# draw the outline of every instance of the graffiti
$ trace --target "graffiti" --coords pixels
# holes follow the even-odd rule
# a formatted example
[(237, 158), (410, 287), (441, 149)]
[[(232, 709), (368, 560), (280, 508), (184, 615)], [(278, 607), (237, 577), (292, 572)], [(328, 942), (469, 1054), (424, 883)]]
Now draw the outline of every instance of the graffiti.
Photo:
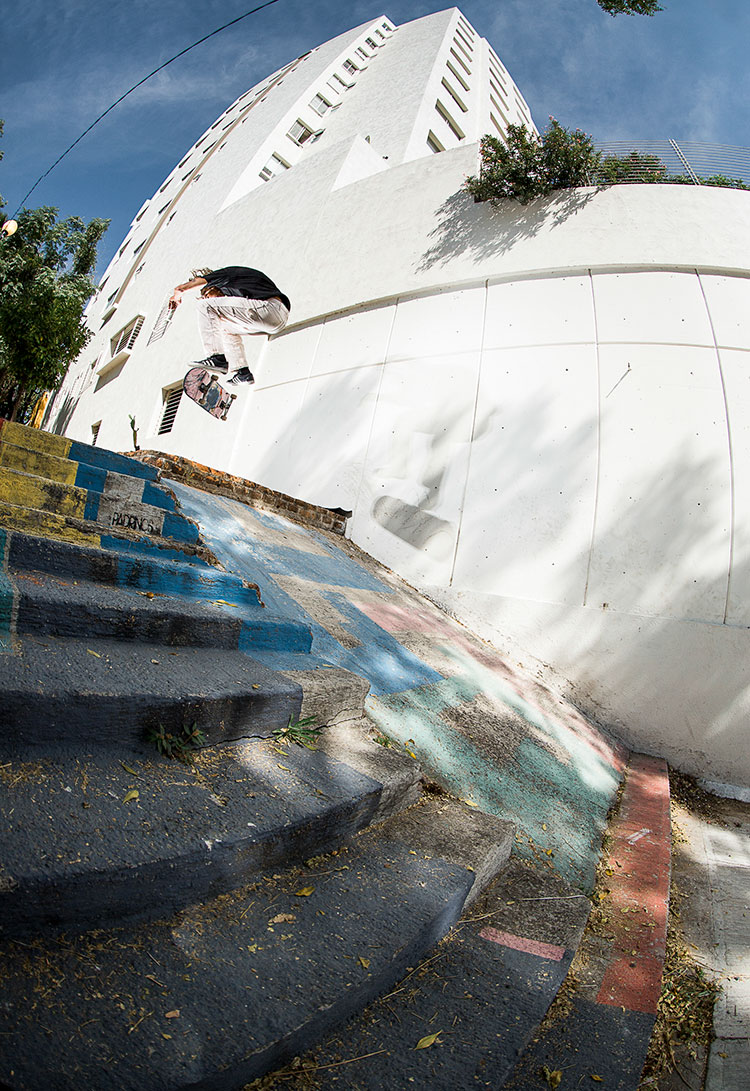
[(113, 512), (111, 518), (111, 525), (114, 527), (123, 527), (126, 529), (140, 531), (154, 535), (160, 534), (160, 528), (156, 527), (147, 517), (142, 517), (124, 512)]

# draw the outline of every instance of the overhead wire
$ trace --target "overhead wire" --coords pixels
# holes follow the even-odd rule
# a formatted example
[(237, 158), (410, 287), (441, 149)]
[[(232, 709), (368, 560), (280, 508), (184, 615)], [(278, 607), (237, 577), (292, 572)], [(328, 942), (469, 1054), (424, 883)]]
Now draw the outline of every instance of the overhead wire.
[(176, 54), (133, 85), (97, 117), (36, 181), (21, 201), (14, 216), (18, 215), (28, 199), (37, 187), (92, 129), (110, 112), (134, 91), (169, 65), (209, 39), (253, 14), (257, 13), (279, 2), (279, 0), (267, 0), (264, 3), (248, 11), (209, 33)]

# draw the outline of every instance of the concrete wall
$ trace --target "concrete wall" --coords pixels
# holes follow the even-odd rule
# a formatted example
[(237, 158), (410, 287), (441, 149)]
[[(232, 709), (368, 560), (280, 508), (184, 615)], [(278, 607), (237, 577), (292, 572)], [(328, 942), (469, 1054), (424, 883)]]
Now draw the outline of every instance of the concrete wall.
[[(666, 755), (674, 763), (715, 780), (750, 784), (747, 741), (750, 524), (750, 370), (750, 278), (737, 272), (750, 209), (747, 194), (677, 188), (623, 187), (605, 193), (582, 195), (571, 218), (555, 200), (531, 212), (539, 231), (505, 251), (494, 232), (512, 232), (518, 213), (465, 206), (471, 233), (483, 217), (488, 256), (476, 263), (489, 275), (482, 283), (405, 295), (301, 325), (270, 343), (258, 369), (258, 386), (246, 403), (229, 469), (313, 502), (353, 509), (351, 535), (361, 545), (497, 644), (546, 660), (570, 679), (573, 694), (636, 748)], [(583, 242), (599, 266), (565, 270), (564, 259)], [(676, 261), (675, 224), (702, 223)], [(652, 256), (651, 267), (622, 261), (635, 251)], [(379, 275), (369, 266), (352, 268), (352, 281)], [(475, 260), (469, 247), (450, 266)]]

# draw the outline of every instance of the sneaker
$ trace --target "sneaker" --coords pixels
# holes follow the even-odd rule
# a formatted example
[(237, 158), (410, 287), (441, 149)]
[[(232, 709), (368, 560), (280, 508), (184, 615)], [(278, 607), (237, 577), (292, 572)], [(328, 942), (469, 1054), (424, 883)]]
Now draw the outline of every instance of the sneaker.
[(193, 367), (203, 367), (208, 370), (214, 370), (218, 372), (226, 374), (229, 370), (229, 364), (224, 354), (214, 354), (206, 358), (193, 362)]
[(254, 383), (254, 378), (248, 367), (241, 367), (228, 381), (229, 384), (237, 385), (241, 383), (246, 383), (250, 384)]

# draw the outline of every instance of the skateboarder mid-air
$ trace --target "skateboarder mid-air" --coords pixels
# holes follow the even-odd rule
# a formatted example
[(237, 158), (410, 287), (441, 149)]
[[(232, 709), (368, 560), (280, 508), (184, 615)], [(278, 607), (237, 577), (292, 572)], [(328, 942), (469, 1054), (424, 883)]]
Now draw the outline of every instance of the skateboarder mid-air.
[(277, 333), (286, 325), (291, 307), (290, 301), (264, 273), (247, 267), (231, 266), (215, 270), (205, 269), (193, 271), (191, 279), (175, 288), (170, 299), (170, 307), (174, 310), (180, 303), (184, 292), (197, 287), (201, 288), (200, 298), (197, 302), (199, 329), (207, 356), (195, 364), (217, 372), (226, 373), (231, 369), (236, 373), (227, 381), (233, 384), (254, 382), (253, 376), (246, 364), (241, 338), (250, 335)]

